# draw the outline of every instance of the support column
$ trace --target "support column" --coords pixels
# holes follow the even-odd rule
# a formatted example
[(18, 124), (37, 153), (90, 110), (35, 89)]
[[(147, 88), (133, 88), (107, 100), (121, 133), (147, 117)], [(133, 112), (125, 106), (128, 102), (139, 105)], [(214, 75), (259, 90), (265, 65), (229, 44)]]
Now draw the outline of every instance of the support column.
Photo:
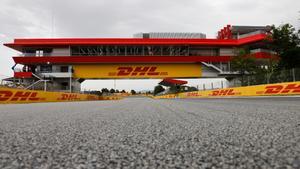
[(69, 92), (72, 93), (72, 73), (73, 71), (72, 66), (69, 66), (70, 79), (69, 80)]
[(47, 91), (47, 82), (48, 81), (44, 80), (44, 91)]

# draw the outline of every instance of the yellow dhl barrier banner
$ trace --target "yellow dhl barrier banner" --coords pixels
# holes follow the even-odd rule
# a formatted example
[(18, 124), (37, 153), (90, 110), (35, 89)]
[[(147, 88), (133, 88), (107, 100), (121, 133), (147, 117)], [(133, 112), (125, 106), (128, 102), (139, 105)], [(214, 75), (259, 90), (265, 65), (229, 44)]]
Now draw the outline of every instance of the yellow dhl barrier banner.
[(201, 64), (100, 64), (96, 65), (73, 65), (74, 73), (74, 78), (95, 79), (118, 79), (151, 78), (165, 78), (170, 77), (174, 78), (187, 77), (201, 77), (202, 73)]
[(123, 96), (114, 95), (112, 96), (99, 96), (99, 99), (97, 100), (118, 100), (123, 99)]
[(191, 92), (182, 93), (159, 96), (154, 97), (159, 99), (162, 98), (197, 98), (218, 97), (228, 97), (249, 96), (266, 96), (287, 95), (300, 95), (300, 83), (299, 81), (297, 82), (281, 83), (265, 85), (261, 85), (244, 87), (230, 88), (214, 90), (213, 90)]
[(121, 99), (121, 97), (117, 96), (101, 96), (85, 94), (74, 93), (54, 92), (50, 92), (31, 90), (16, 89), (10, 88), (6, 88), (0, 87), (0, 104), (13, 103), (22, 103), (53, 102), (57, 102), (74, 101), (78, 101), (99, 100), (114, 100)]

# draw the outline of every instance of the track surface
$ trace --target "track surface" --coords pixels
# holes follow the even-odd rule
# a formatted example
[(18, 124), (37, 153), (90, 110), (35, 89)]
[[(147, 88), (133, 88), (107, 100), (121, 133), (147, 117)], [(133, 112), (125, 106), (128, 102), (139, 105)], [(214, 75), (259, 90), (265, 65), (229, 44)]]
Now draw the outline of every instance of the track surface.
[(0, 105), (0, 168), (127, 168), (258, 168), (300, 168), (300, 98), (290, 98), (233, 99), (208, 99), (186, 100), (155, 100), (147, 98), (130, 98), (117, 101), (58, 103), (49, 103), (18, 105)]

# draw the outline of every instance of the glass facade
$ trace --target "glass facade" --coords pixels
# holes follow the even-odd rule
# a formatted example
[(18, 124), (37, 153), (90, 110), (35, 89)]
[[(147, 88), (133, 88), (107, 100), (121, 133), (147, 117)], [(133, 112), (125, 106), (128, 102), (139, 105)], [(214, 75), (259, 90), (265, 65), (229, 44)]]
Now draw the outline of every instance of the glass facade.
[(194, 47), (177, 45), (150, 45), (128, 46), (108, 45), (104, 45), (102, 46), (72, 46), (71, 49), (71, 56), (218, 56), (219, 54), (219, 49), (198, 47)]

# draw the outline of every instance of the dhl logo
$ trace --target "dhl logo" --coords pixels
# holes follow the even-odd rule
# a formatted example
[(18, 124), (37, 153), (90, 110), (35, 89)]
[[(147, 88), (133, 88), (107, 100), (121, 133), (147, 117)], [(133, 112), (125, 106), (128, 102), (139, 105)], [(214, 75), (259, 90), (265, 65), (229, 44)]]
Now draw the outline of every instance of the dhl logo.
[(229, 96), (238, 95), (239, 93), (234, 92), (234, 89), (226, 89), (224, 90), (219, 90), (211, 91), (213, 92), (209, 95), (212, 96)]
[(89, 95), (88, 97), (87, 95), (87, 100), (99, 100), (99, 98), (100, 97), (96, 96)]
[(63, 101), (67, 101), (80, 100), (80, 99), (77, 94), (61, 94), (61, 97), (57, 99)]
[(168, 98), (176, 98), (176, 95), (169, 95)]
[(282, 85), (275, 85), (267, 86), (265, 87), (265, 91), (262, 91), (256, 93), (258, 94), (279, 94), (296, 93), (300, 93), (300, 85), (297, 85), (295, 82), (294, 84)]
[(109, 76), (155, 76), (164, 75), (168, 75), (168, 72), (157, 72), (157, 67), (155, 66), (137, 66), (135, 67), (129, 66), (125, 67), (119, 67), (117, 68), (117, 72), (113, 72), (109, 73)]
[(37, 97), (38, 93), (39, 92), (32, 92), (28, 91), (24, 92), (20, 91), (15, 92), (15, 93), (11, 91), (0, 91), (0, 101), (35, 101), (44, 100), (44, 98), (41, 98)]
[(192, 92), (194, 93), (187, 93), (187, 97), (198, 97), (202, 96), (202, 95), (196, 92)]

